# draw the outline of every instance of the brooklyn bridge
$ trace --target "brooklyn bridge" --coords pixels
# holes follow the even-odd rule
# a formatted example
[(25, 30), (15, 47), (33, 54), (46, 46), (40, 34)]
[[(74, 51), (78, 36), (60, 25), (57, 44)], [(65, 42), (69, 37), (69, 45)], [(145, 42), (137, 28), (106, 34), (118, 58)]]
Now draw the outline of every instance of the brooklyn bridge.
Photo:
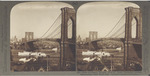
[[(123, 58), (123, 66), (124, 70), (131, 70), (131, 68), (129, 68), (133, 66), (136, 67), (135, 65), (140, 65), (141, 68), (142, 66), (142, 17), (141, 13), (140, 8), (129, 7), (125, 8), (125, 12), (122, 16), (118, 21), (114, 27), (110, 30), (108, 34), (104, 35), (106, 36), (102, 38), (98, 38), (97, 35), (98, 34), (92, 33), (89, 34), (89, 39), (87, 42), (78, 44), (76, 38), (76, 12), (73, 8), (63, 7), (65, 8), (61, 8), (61, 13), (56, 19), (52, 25), (47, 29), (43, 35), (41, 35), (41, 38), (39, 38), (33, 39), (33, 33), (31, 32), (26, 32), (25, 35), (25, 40), (21, 43), (20, 43), (19, 47), (27, 51), (35, 52), (36, 48), (35, 49), (34, 43), (42, 41), (49, 42), (55, 42), (59, 44), (60, 45), (56, 48), (59, 48), (60, 52), (59, 54), (60, 56), (58, 57), (59, 67), (58, 69), (64, 71), (73, 71), (77, 70), (78, 65), (77, 61), (76, 61), (78, 57), (77, 56), (78, 51), (79, 51), (77, 47), (81, 45), (85, 45), (87, 48), (85, 49), (91, 50), (95, 50), (100, 49), (99, 46), (98, 42), (108, 40), (117, 41), (121, 41), (123, 44), (123, 53), (124, 51)], [(136, 27), (136, 36), (134, 39), (132, 36), (132, 32), (133, 28), (132, 27), (134, 24)], [(119, 23), (125, 19), (125, 23), (123, 23), (120, 27)], [(132, 23), (133, 18), (134, 19), (137, 21), (134, 23)], [(119, 37), (123, 35), (124, 35), (124, 39)], [(117, 28), (119, 27), (118, 31), (114, 29)], [(56, 27), (55, 29), (51, 29), (54, 27)]]

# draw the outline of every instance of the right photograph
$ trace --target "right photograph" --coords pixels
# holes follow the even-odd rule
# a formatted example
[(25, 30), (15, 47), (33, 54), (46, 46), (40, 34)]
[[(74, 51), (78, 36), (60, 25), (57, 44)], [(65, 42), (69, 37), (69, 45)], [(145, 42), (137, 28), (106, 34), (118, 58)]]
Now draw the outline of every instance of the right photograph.
[(77, 31), (76, 44), (77, 70), (80, 71), (142, 71), (142, 13), (140, 8), (137, 4), (129, 2), (89, 2), (91, 3), (86, 3), (80, 6), (77, 11)]

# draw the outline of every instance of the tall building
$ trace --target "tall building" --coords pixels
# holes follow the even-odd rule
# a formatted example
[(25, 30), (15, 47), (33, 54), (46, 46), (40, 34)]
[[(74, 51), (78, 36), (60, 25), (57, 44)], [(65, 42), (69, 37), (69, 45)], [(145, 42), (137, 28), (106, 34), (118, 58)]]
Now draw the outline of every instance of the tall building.
[(13, 41), (16, 42), (18, 42), (18, 40), (16, 36), (15, 35)]
[(82, 40), (80, 36), (80, 34), (77, 38), (77, 42), (81, 42)]

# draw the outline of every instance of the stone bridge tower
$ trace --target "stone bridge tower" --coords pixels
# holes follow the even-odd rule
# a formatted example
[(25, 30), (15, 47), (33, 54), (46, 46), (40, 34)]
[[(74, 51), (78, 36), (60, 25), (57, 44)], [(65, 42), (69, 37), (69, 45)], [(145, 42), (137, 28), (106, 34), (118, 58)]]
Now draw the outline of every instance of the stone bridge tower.
[(89, 34), (89, 38), (92, 42), (92, 40), (96, 40), (98, 35), (98, 32), (94, 31), (90, 31)]
[(28, 41), (33, 40), (34, 36), (34, 33), (32, 32), (25, 32), (25, 40)]
[[(60, 43), (61, 47), (61, 55), (60, 62), (61, 70), (65, 70), (63, 71), (70, 70), (76, 70), (76, 52), (75, 48), (76, 44), (76, 13), (74, 9), (72, 8), (65, 7), (61, 9), (62, 13), (62, 17), (61, 32), (61, 45)], [(68, 24), (70, 18), (72, 22), (72, 34), (71, 36), (73, 37), (69, 38), (68, 37), (68, 31), (69, 33), (68, 28), (69, 25)]]
[(90, 31), (89, 34), (89, 43), (88, 41), (89, 50), (93, 50), (94, 48), (93, 44), (90, 42), (97, 39), (98, 37), (98, 32), (96, 31)]
[(34, 33), (32, 32), (25, 32), (25, 50), (33, 50), (34, 48), (33, 44), (29, 43), (31, 44), (27, 43), (27, 42), (31, 40), (33, 40), (34, 36)]
[[(142, 55), (141, 52), (142, 54), (142, 15), (140, 9), (140, 8), (127, 7), (126, 9), (125, 7), (126, 12), (126, 16), (125, 27), (125, 37), (124, 50), (125, 54), (124, 55), (124, 65), (126, 70), (129, 65), (128, 63), (129, 63), (131, 59), (136, 58), (133, 60), (140, 59), (141, 59)], [(136, 21), (136, 36), (135, 40), (133, 37), (132, 39), (132, 20), (135, 19)]]

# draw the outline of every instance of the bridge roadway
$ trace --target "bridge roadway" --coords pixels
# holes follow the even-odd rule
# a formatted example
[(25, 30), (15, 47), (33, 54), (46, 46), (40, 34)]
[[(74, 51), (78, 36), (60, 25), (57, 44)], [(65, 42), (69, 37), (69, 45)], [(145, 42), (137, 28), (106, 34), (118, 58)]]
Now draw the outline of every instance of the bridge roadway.
[[(94, 40), (93, 40), (82, 44), (85, 45), (89, 45), (89, 46), (94, 48), (92, 49), (98, 49), (98, 42), (103, 41), (111, 40), (114, 41), (119, 41), (123, 43), (124, 45), (125, 43), (125, 38), (101, 38)], [(142, 46), (142, 40), (137, 40), (136, 38), (132, 38), (132, 40), (128, 42), (128, 43), (132, 44), (136, 46), (138, 45), (139, 47), (139, 45)]]
[[(26, 42), (22, 42), (22, 44), (27, 43), (31, 43), (39, 41), (50, 41), (59, 42), (60, 44), (61, 40), (60, 38), (39, 38), (37, 39), (30, 40)], [(69, 44), (73, 44), (73, 41), (72, 43), (70, 38), (69, 37), (68, 42)]]
[[(24, 49), (31, 51), (35, 50), (34, 45), (33, 43), (36, 42), (40, 41), (44, 41), (49, 42), (49, 41), (56, 42), (60, 44), (61, 44), (61, 39), (59, 38), (37, 38), (39, 39), (35, 39), (24, 42), (21, 43), (20, 47), (22, 47)], [(73, 45), (71, 44), (76, 44), (72, 41), (73, 40), (69, 38), (67, 42), (64, 43), (70, 44)]]
[[(124, 43), (125, 42), (125, 38), (101, 38), (94, 40), (90, 41), (91, 43), (95, 43), (95, 42), (108, 40), (121, 41)], [(136, 38), (132, 38), (132, 41), (128, 42), (132, 44), (137, 44), (141, 45), (142, 44), (142, 40), (137, 40)], [(88, 42), (87, 41), (87, 43), (88, 43)]]
[[(37, 39), (32, 40), (25, 42), (24, 42), (21, 44), (27, 43), (31, 43), (39, 41), (50, 41), (59, 42), (60, 44), (61, 39), (59, 38), (39, 38)], [(124, 38), (101, 38), (94, 40), (90, 41), (91, 43), (95, 43), (95, 42), (108, 40), (121, 41), (122, 41), (124, 44), (125, 40)], [(128, 43), (135, 44), (141, 45), (142, 44), (142, 40), (137, 40), (134, 38), (131, 39), (133, 40)], [(90, 42), (86, 42), (85, 44), (89, 43)], [(70, 40), (70, 39), (69, 38), (69, 40)]]
[[(40, 41), (55, 41), (59, 42), (61, 40), (58, 38), (39, 38), (35, 39), (27, 41), (28, 42), (27, 43)], [(25, 43), (26, 43), (26, 42), (22, 42)]]

